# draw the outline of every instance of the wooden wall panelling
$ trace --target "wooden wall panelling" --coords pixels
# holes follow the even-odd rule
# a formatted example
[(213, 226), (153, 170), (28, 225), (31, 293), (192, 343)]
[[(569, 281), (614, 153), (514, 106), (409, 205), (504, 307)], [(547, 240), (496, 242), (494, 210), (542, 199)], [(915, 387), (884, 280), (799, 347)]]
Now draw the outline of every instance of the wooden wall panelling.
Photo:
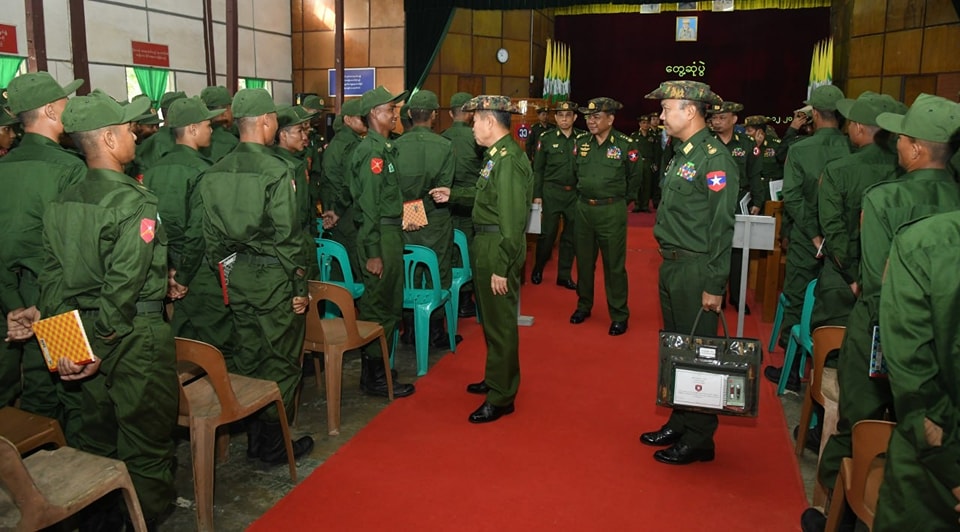
[(857, 36), (884, 32), (886, 17), (886, 0), (855, 0), (851, 25), (851, 36)]
[(849, 63), (849, 76), (853, 77), (876, 76), (880, 75), (883, 69), (884, 39), (883, 34), (855, 37), (850, 40)]
[(914, 29), (887, 33), (885, 42), (883, 71), (884, 75), (899, 74), (914, 74), (919, 72), (923, 34), (923, 29)]
[(921, 73), (952, 72), (960, 71), (960, 24), (952, 24), (925, 28), (924, 32), (921, 68)]
[(960, 72), (953, 72), (955, 73), (941, 74), (937, 77), (937, 95), (944, 97), (953, 101), (960, 102)]
[(912, 105), (913, 102), (920, 93), (935, 94), (937, 89), (937, 76), (933, 75), (920, 75), (918, 76), (906, 76), (904, 86), (904, 97), (902, 101), (908, 105)]
[(881, 93), (882, 89), (881, 77), (878, 76), (874, 77), (864, 77), (850, 78), (848, 81), (845, 93), (849, 98), (855, 98), (865, 91), (871, 91)]
[(924, 19), (925, 2), (916, 0), (888, 0), (886, 23), (886, 32), (922, 27)]
[(370, 31), (367, 29), (353, 29), (344, 31), (344, 68), (357, 67), (365, 67), (369, 65), (369, 35)]
[(928, 26), (940, 24), (955, 23), (960, 22), (960, 18), (954, 5), (952, 0), (927, 0), (925, 14), (925, 24)]
[(898, 100), (902, 100), (902, 94), (903, 78), (900, 76), (883, 76), (881, 84), (881, 94), (887, 94)]

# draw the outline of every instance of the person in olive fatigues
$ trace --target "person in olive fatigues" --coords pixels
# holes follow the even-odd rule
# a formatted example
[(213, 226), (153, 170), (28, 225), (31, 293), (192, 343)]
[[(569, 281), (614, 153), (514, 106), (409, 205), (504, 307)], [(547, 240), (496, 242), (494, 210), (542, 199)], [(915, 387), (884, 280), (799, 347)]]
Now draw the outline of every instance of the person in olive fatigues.
[(483, 166), (473, 191), (441, 189), (431, 191), (437, 201), (452, 200), (454, 194), (475, 194), (473, 216), (476, 233), (470, 252), (487, 352), (484, 380), (467, 386), (468, 393), (485, 394), (485, 402), (467, 418), (472, 423), (488, 423), (515, 411), (514, 402), (520, 386), (519, 337), (517, 318), (519, 307), (520, 275), (525, 257), (525, 230), (533, 194), (533, 172), (523, 151), (510, 134), (510, 114), (518, 112), (507, 96), (480, 95), (464, 104), (464, 109), (475, 112), (473, 130), (478, 143), (486, 148)]
[[(667, 81), (645, 97), (660, 100), (665, 128), (675, 143), (675, 155), (666, 168), (661, 201), (654, 230), (663, 260), (659, 273), (659, 291), (664, 330), (703, 335), (716, 334), (723, 293), (728, 278), (739, 183), (739, 170), (729, 151), (711, 135), (706, 126), (706, 109), (721, 102), (705, 83), (689, 81)], [(657, 431), (644, 433), (639, 437), (642, 443), (653, 446), (671, 446), (654, 452), (654, 459), (673, 466), (712, 460), (715, 454), (713, 436), (719, 423), (716, 415), (674, 409), (667, 423)]]
[(302, 152), (307, 142), (308, 121), (314, 116), (301, 106), (286, 106), (278, 110), (278, 131), (274, 150), (277, 155), (289, 163), (293, 169), (296, 186), (297, 211), (303, 249), (302, 263), (307, 266), (306, 275), (308, 279), (319, 279), (319, 264), (317, 260), (317, 247), (315, 239), (317, 234), (317, 217), (315, 203), (315, 197), (312, 192), (311, 176), (307, 161), (297, 155)]
[[(397, 166), (397, 149), (395, 143), (387, 138), (397, 122), (396, 103), (406, 98), (407, 91), (394, 96), (381, 85), (363, 94), (360, 112), (365, 118), (368, 129), (367, 135), (352, 153), (348, 180), (356, 203), (359, 223), (357, 247), (365, 292), (358, 302), (358, 319), (377, 322), (385, 329), (388, 350), (392, 353), (395, 340), (394, 332), (401, 318), (403, 301), (404, 268), (402, 226), (403, 203)], [(384, 365), (379, 343), (374, 342), (363, 350), (360, 387), (363, 392), (371, 395), (388, 396), (390, 374)], [(413, 385), (393, 382), (394, 397), (404, 397), (416, 392)]]
[[(320, 200), (323, 211), (337, 220), (325, 233), (327, 237), (340, 243), (346, 248), (354, 279), (360, 280), (362, 268), (357, 252), (357, 236), (356, 207), (351, 190), (350, 167), (353, 152), (367, 133), (367, 127), (361, 117), (361, 99), (354, 99), (343, 102), (339, 118), (342, 122), (342, 126), (332, 138), (324, 153), (322, 163), (324, 176), (320, 185)], [(331, 272), (331, 277), (336, 280), (344, 279), (338, 263), (335, 263), (335, 270)]]
[(539, 138), (544, 133), (556, 127), (548, 121), (550, 108), (547, 106), (536, 106), (536, 110), (538, 122), (531, 127), (530, 132), (525, 143), (525, 151), (529, 160), (533, 162), (535, 156)]
[[(311, 94), (304, 98), (299, 106), (312, 116), (305, 127), (307, 137), (304, 148), (296, 155), (305, 161), (309, 177), (309, 196), (315, 212), (314, 217), (320, 217), (323, 213), (316, 208), (321, 196), (322, 162), (324, 152), (328, 143), (320, 129), (323, 120), (324, 100), (315, 95)], [(317, 232), (314, 237), (318, 236)]]
[(761, 176), (760, 189), (763, 193), (763, 200), (759, 205), (762, 211), (764, 202), (771, 200), (769, 189), (769, 182), (783, 179), (783, 169), (776, 157), (776, 151), (781, 143), (780, 139), (767, 133), (767, 118), (762, 115), (753, 115), (747, 117), (744, 121), (745, 132), (754, 139), (755, 143), (753, 150), (755, 156), (761, 159)]
[(534, 202), (542, 205), (541, 233), (537, 238), (535, 262), (531, 275), (531, 282), (539, 285), (542, 281), (542, 272), (551, 255), (562, 218), (563, 228), (559, 241), (557, 285), (573, 290), (577, 287), (571, 276), (575, 247), (574, 233), (576, 210), (576, 177), (574, 173), (576, 138), (585, 131), (574, 128), (578, 106), (575, 102), (566, 101), (558, 104), (555, 115), (558, 127), (544, 132), (538, 140), (533, 166), (534, 176)]
[(611, 325), (608, 332), (612, 337), (626, 332), (629, 315), (627, 304), (628, 283), (626, 269), (627, 198), (635, 198), (643, 164), (636, 141), (613, 128), (615, 113), (623, 106), (613, 99), (601, 97), (592, 99), (580, 111), (586, 118), (589, 131), (576, 137), (576, 160), (574, 165), (578, 195), (575, 226), (575, 245), (578, 277), (577, 290), (578, 300), (577, 307), (569, 321), (574, 324), (582, 323), (590, 316), (594, 301), (594, 278), (598, 252), (602, 255), (604, 282)]
[[(472, 246), (474, 231), (472, 216), (472, 208), (475, 195), (472, 191), (476, 185), (485, 149), (477, 144), (471, 129), (473, 113), (461, 107), (473, 97), (469, 93), (459, 92), (452, 96), (450, 102), (450, 114), (454, 123), (440, 135), (450, 140), (456, 166), (449, 209), (454, 227), (464, 232), (467, 237), (468, 244)], [(467, 283), (462, 290), (458, 312), (460, 317), (471, 317), (476, 315), (476, 307), (472, 299), (473, 283)], [(459, 256), (454, 256), (454, 266), (459, 266)]]
[(212, 132), (210, 145), (200, 149), (201, 153), (212, 162), (218, 161), (237, 146), (239, 140), (232, 132), (234, 124), (232, 109), (232, 100), (228, 90), (222, 86), (208, 86), (202, 90), (200, 96), (206, 106), (211, 110), (224, 110), (211, 120)]
[(659, 143), (659, 131), (655, 131), (651, 127), (650, 115), (643, 115), (638, 118), (639, 129), (631, 135), (637, 141), (639, 150), (644, 162), (641, 177), (637, 201), (632, 212), (650, 212), (650, 201), (653, 195), (653, 190), (659, 180), (658, 172), (662, 149)]
[[(129, 174), (140, 179), (144, 172), (166, 154), (177, 143), (169, 126), (165, 124), (152, 135), (137, 146), (135, 158), (132, 165), (128, 165)], [(168, 115), (170, 106), (174, 101), (187, 97), (183, 91), (166, 92), (161, 99), (160, 104), (161, 113), (165, 120)]]
[[(64, 132), (60, 116), (70, 95), (82, 84), (84, 80), (76, 80), (62, 87), (46, 71), (21, 75), (11, 80), (6, 91), (11, 112), (19, 116), (24, 126), (24, 134), (18, 146), (0, 160), (0, 183), (4, 192), (0, 197), (0, 216), (4, 228), (0, 233), (0, 308), (7, 320), (16, 320), (25, 312), (35, 312), (39, 294), (38, 277), (42, 269), (44, 255), (41, 238), (43, 212), (61, 191), (83, 179), (87, 170), (81, 158), (60, 146), (57, 139)], [(76, 386), (61, 384), (47, 369), (37, 342), (32, 340), (25, 342), (11, 342), (0, 349), (0, 407), (11, 405), (21, 391), (21, 373), (23, 381), (20, 407), (24, 410), (59, 420), (69, 443), (73, 442), (79, 416), (79, 394), (70, 392)]]
[[(79, 381), (82, 395), (82, 421), (75, 438), (79, 449), (102, 456), (122, 459), (129, 471), (146, 520), (152, 526), (173, 501), (174, 438), (179, 396), (173, 335), (162, 314), (165, 294), (182, 294), (182, 287), (168, 280), (167, 239), (157, 208), (157, 197), (121, 171), (134, 156), (135, 138), (130, 121), (143, 114), (150, 102), (142, 100), (123, 107), (104, 94), (71, 98), (62, 114), (62, 124), (84, 155), (90, 170), (83, 181), (64, 190), (44, 213), (43, 242), (46, 257), (40, 277), (41, 295), (38, 308), (43, 317), (78, 310), (97, 361), (82, 367), (62, 358), (58, 368), (61, 379)], [(104, 513), (119, 517), (119, 508), (104, 509)], [(112, 519), (99, 514), (89, 519)]]
[[(276, 107), (269, 93), (263, 89), (242, 89), (234, 96), (232, 108), (240, 133), (240, 144), (205, 172), (198, 187), (203, 207), (203, 231), (207, 258), (215, 263), (234, 257), (226, 289), (237, 338), (236, 371), (242, 375), (275, 381), (281, 393), (287, 416), (292, 415), (295, 392), (301, 375), (299, 363), (305, 324), (304, 314), (308, 305), (306, 266), (303, 262), (303, 241), (297, 206), (296, 181), (292, 167), (271, 150), (277, 128)], [(287, 458), (277, 408), (269, 406), (248, 424), (248, 453), (268, 463), (283, 463)], [(310, 452), (313, 446), (312, 438), (305, 436), (293, 442), (294, 455), (298, 457)]]
[[(450, 289), (452, 280), (453, 242), (454, 231), (447, 204), (436, 204), (428, 192), (436, 187), (452, 187), (455, 166), (450, 141), (432, 131), (439, 107), (436, 94), (428, 90), (421, 90), (411, 97), (407, 107), (413, 126), (394, 142), (397, 150), (399, 181), (403, 202), (422, 200), (428, 224), (415, 230), (408, 227), (403, 233), (403, 243), (425, 246), (434, 250), (438, 258), (441, 288)], [(430, 342), (434, 347), (449, 348), (449, 340), (444, 327), (444, 312), (441, 308), (430, 317)], [(415, 340), (413, 336), (414, 323), (412, 311), (405, 309), (403, 319), (404, 334), (411, 344)]]
[[(946, 168), (950, 155), (949, 139), (960, 125), (957, 104), (936, 96), (920, 94), (906, 114), (882, 113), (876, 118), (879, 126), (900, 136), (897, 143), (899, 163), (907, 172), (896, 180), (877, 183), (864, 192), (862, 203), (859, 296), (850, 314), (838, 361), (839, 413), (837, 431), (827, 443), (822, 454), (818, 475), (824, 486), (833, 486), (843, 457), (851, 455), (851, 432), (854, 424), (863, 419), (883, 419), (884, 414), (893, 407), (890, 379), (869, 377), (869, 369), (874, 327), (878, 325), (882, 278), (893, 237), (899, 226), (922, 216), (960, 209), (960, 187)], [(902, 320), (914, 319), (909, 316), (899, 316)], [(906, 357), (910, 353), (897, 353)], [(885, 344), (882, 350), (887, 355)]]

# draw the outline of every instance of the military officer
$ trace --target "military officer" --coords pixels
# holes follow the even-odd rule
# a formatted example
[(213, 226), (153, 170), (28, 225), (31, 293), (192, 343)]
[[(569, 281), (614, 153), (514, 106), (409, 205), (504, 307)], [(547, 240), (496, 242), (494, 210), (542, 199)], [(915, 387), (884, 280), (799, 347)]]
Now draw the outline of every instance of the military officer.
[[(324, 178), (320, 186), (320, 202), (325, 213), (335, 222), (326, 231), (327, 236), (343, 245), (347, 251), (354, 279), (359, 280), (361, 276), (361, 267), (357, 252), (357, 238), (356, 209), (351, 190), (350, 175), (350, 163), (353, 152), (367, 133), (367, 127), (361, 117), (361, 99), (352, 99), (344, 102), (339, 117), (342, 121), (341, 129), (334, 135), (326, 149), (322, 161)], [(337, 270), (330, 273), (334, 279), (343, 280), (342, 273)]]
[(315, 95), (311, 94), (305, 97), (301, 103), (301, 107), (307, 112), (311, 114), (311, 118), (306, 127), (307, 139), (304, 149), (297, 155), (305, 161), (310, 175), (309, 186), (309, 196), (315, 208), (314, 218), (323, 214), (315, 209), (320, 200), (320, 190), (322, 178), (322, 157), (328, 143), (320, 129), (323, 123), (324, 100)]
[[(277, 381), (288, 416), (292, 414), (295, 391), (301, 375), (299, 363), (305, 324), (304, 314), (308, 305), (306, 275), (306, 266), (303, 262), (303, 243), (297, 206), (296, 181), (292, 168), (268, 147), (273, 144), (278, 126), (275, 103), (265, 89), (242, 89), (233, 98), (232, 109), (240, 134), (239, 145), (205, 172), (198, 187), (203, 207), (203, 231), (207, 258), (215, 262), (234, 260), (226, 293), (233, 315), (238, 347), (235, 358), (238, 374)], [(268, 463), (283, 463), (287, 459), (277, 408), (268, 408), (248, 425), (248, 452)], [(312, 438), (305, 436), (292, 443), (295, 458), (309, 453), (313, 446)]]
[[(663, 194), (654, 231), (663, 259), (659, 274), (660, 303), (665, 330), (704, 335), (715, 335), (725, 286), (728, 278), (739, 181), (739, 170), (730, 153), (709, 132), (706, 126), (706, 109), (722, 102), (707, 84), (691, 81), (667, 81), (645, 97), (661, 100), (662, 116), (667, 132), (676, 142), (675, 156), (664, 172)], [(640, 442), (653, 446), (671, 446), (654, 452), (654, 459), (673, 466), (713, 460), (715, 454), (713, 436), (719, 423), (716, 415), (674, 409), (668, 422), (657, 431), (641, 434)], [(698, 317), (697, 330), (692, 330)]]
[[(480, 95), (464, 104), (463, 109), (475, 113), (473, 129), (477, 142), (486, 149), (483, 166), (476, 183), (473, 217), (477, 232), (471, 250), (478, 302), (483, 314), (483, 327), (487, 353), (484, 380), (466, 386), (469, 393), (486, 395), (485, 402), (467, 418), (472, 423), (489, 423), (514, 412), (514, 404), (520, 384), (519, 343), (517, 316), (519, 305), (520, 275), (525, 255), (525, 230), (533, 192), (533, 176), (529, 162), (510, 134), (511, 114), (518, 112), (507, 96)], [(431, 191), (437, 201), (446, 201), (451, 198), (451, 190), (438, 188)]]
[[(176, 143), (168, 125), (163, 125), (152, 135), (137, 146), (136, 155), (132, 166), (127, 167), (133, 176), (142, 176), (143, 172), (169, 151)], [(183, 91), (166, 92), (160, 100), (160, 108), (162, 116), (165, 120), (169, 112), (170, 105), (178, 99), (187, 97)]]
[[(452, 96), (450, 102), (450, 115), (454, 122), (441, 135), (450, 140), (455, 160), (456, 167), (449, 209), (454, 227), (464, 232), (471, 246), (474, 233), (472, 210), (477, 180), (481, 167), (484, 149), (475, 141), (471, 126), (474, 112), (461, 109), (463, 105), (473, 97), (470, 93), (460, 92)], [(476, 307), (472, 298), (472, 282), (463, 287), (458, 312), (460, 317), (471, 317), (476, 315)], [(459, 257), (454, 257), (454, 265), (459, 265)]]
[[(952, 153), (950, 139), (960, 125), (960, 110), (954, 102), (936, 96), (920, 94), (906, 114), (882, 113), (876, 119), (879, 126), (900, 136), (897, 143), (899, 165), (907, 172), (899, 179), (878, 183), (865, 190), (862, 201), (861, 244), (859, 296), (850, 313), (838, 361), (838, 380), (840, 388), (838, 430), (828, 441), (822, 454), (818, 477), (825, 486), (833, 485), (843, 457), (851, 455), (851, 432), (853, 424), (864, 419), (883, 419), (884, 413), (893, 407), (890, 381), (896, 376), (892, 373), (889, 378), (870, 378), (870, 364), (874, 332), (880, 318), (879, 308), (882, 277), (893, 237), (898, 227), (921, 216), (960, 209), (960, 187), (946, 168)], [(897, 319), (907, 323), (919, 318), (897, 310)], [(910, 353), (901, 352), (892, 355), (908, 358)], [(890, 352), (883, 344), (884, 355)]]
[(659, 132), (655, 135), (650, 122), (650, 115), (642, 115), (639, 119), (639, 129), (631, 136), (637, 141), (641, 156), (644, 162), (637, 201), (632, 211), (636, 213), (643, 212), (650, 212), (650, 202), (657, 177), (661, 150), (658, 136)]
[(534, 202), (542, 205), (541, 233), (537, 239), (535, 262), (531, 275), (531, 282), (539, 285), (542, 281), (544, 268), (551, 256), (561, 219), (563, 220), (563, 230), (560, 236), (556, 285), (575, 291), (577, 286), (571, 277), (574, 254), (574, 235), (576, 204), (576, 178), (574, 171), (576, 139), (583, 131), (574, 127), (578, 107), (575, 102), (566, 101), (558, 104), (555, 114), (557, 127), (544, 132), (537, 141), (533, 167), (534, 175)]
[(532, 162), (536, 151), (537, 141), (544, 132), (554, 128), (554, 125), (549, 122), (549, 114), (550, 108), (546, 105), (541, 106), (536, 106), (536, 110), (538, 122), (532, 126), (529, 135), (526, 140), (525, 149), (529, 160)]
[[(156, 110), (150, 107), (144, 115), (136, 120), (134, 128), (138, 145), (157, 132), (160, 125), (160, 118)], [(133, 102), (139, 99), (147, 99), (149, 102), (149, 97), (144, 94), (139, 94), (132, 99)], [(125, 106), (125, 103), (120, 104)]]
[(203, 89), (200, 96), (206, 106), (212, 110), (222, 110), (224, 111), (213, 118), (211, 123), (213, 130), (210, 145), (201, 149), (201, 153), (213, 162), (217, 162), (236, 147), (239, 141), (232, 131), (234, 126), (234, 122), (232, 110), (232, 101), (229, 91), (223, 86), (208, 86)]
[[(384, 328), (389, 351), (393, 351), (394, 333), (401, 318), (403, 298), (403, 253), (402, 226), (403, 203), (399, 179), (397, 152), (394, 142), (387, 139), (397, 122), (396, 103), (407, 98), (407, 91), (394, 95), (382, 86), (364, 93), (361, 102), (361, 115), (366, 117), (368, 129), (366, 136), (352, 153), (348, 180), (358, 209), (357, 216), (359, 222), (357, 247), (365, 293), (358, 303), (358, 319), (378, 322)], [(380, 345), (376, 343), (366, 348), (362, 356), (360, 389), (368, 395), (388, 396), (390, 374), (384, 365)], [(394, 397), (405, 397), (416, 392), (412, 384), (393, 383)]]
[[(438, 116), (439, 103), (436, 94), (428, 90), (420, 90), (411, 97), (407, 105), (412, 127), (396, 140), (398, 178), (403, 202), (422, 200), (428, 224), (420, 228), (406, 227), (402, 235), (404, 244), (422, 245), (434, 250), (438, 257), (441, 288), (450, 289), (452, 278), (452, 262), (454, 253), (453, 228), (447, 203), (436, 204), (428, 192), (436, 187), (452, 187), (455, 165), (450, 141), (431, 130)], [(444, 327), (444, 314), (442, 309), (432, 314), (430, 322), (430, 343), (435, 347), (441, 348), (450, 346)], [(405, 311), (403, 318), (405, 335), (413, 341), (413, 316)]]
[(607, 303), (611, 324), (608, 332), (612, 337), (626, 332), (629, 313), (627, 306), (626, 241), (626, 200), (636, 196), (636, 188), (639, 183), (642, 163), (637, 142), (613, 128), (615, 114), (623, 105), (609, 97), (593, 98), (579, 111), (585, 115), (589, 131), (576, 137), (576, 159), (574, 170), (577, 180), (578, 199), (575, 226), (575, 243), (578, 279), (577, 289), (578, 299), (577, 307), (569, 321), (574, 324), (582, 323), (590, 316), (594, 300), (594, 277), (598, 251), (602, 256)]
[[(82, 180), (87, 171), (82, 159), (59, 145), (58, 140), (63, 132), (61, 117), (68, 98), (84, 81), (75, 80), (61, 87), (48, 72), (22, 74), (10, 81), (7, 92), (10, 111), (19, 117), (25, 129), (20, 145), (0, 160), (0, 179), (4, 192), (0, 197), (0, 209), (4, 230), (0, 232), (0, 306), (7, 320), (16, 320), (25, 313), (35, 313), (39, 295), (38, 276), (42, 270), (44, 257), (41, 235), (43, 214), (47, 206), (67, 187)], [(11, 405), (21, 391), (21, 370), (23, 380), (21, 409), (60, 420), (69, 442), (73, 442), (79, 414), (79, 395), (60, 385), (47, 369), (36, 341), (6, 345), (0, 357), (0, 406)]]
[[(141, 100), (123, 107), (107, 95), (99, 94), (72, 98), (63, 110), (62, 125), (85, 156), (89, 170), (84, 180), (64, 190), (45, 212), (43, 225), (44, 267), (40, 275), (40, 313), (47, 317), (78, 309), (97, 361), (81, 366), (62, 358), (58, 368), (61, 379), (80, 382), (83, 421), (75, 437), (78, 448), (99, 455), (123, 460), (131, 476), (148, 527), (154, 526), (173, 499), (174, 437), (179, 396), (173, 335), (163, 316), (163, 298), (168, 294), (167, 241), (158, 213), (156, 197), (121, 171), (134, 156), (136, 139), (130, 122), (145, 112), (150, 102)], [(120, 518), (119, 505), (90, 517), (101, 525), (90, 529), (114, 529), (103, 524)], [(178, 286), (170, 282), (171, 294)]]
[(278, 110), (278, 129), (274, 151), (278, 156), (288, 162), (294, 170), (296, 189), (298, 224), (301, 234), (303, 253), (302, 263), (307, 265), (307, 279), (319, 279), (319, 265), (316, 254), (317, 218), (314, 200), (311, 193), (311, 176), (306, 159), (296, 156), (305, 150), (308, 139), (309, 122), (314, 115), (301, 106), (286, 106)]
[(781, 180), (783, 176), (783, 170), (776, 158), (776, 151), (781, 143), (779, 138), (769, 135), (767, 129), (768, 125), (766, 116), (760, 115), (747, 116), (744, 122), (745, 132), (754, 139), (755, 143), (753, 150), (755, 154), (761, 161), (761, 179), (760, 188), (763, 193), (763, 200), (760, 205), (772, 199), (769, 194), (769, 181)]
[(777, 160), (781, 165), (785, 165), (789, 148), (798, 141), (810, 136), (813, 132), (814, 126), (812, 112), (814, 108), (810, 105), (807, 105), (794, 111), (792, 119), (782, 139), (780, 145), (776, 150), (776, 156)]

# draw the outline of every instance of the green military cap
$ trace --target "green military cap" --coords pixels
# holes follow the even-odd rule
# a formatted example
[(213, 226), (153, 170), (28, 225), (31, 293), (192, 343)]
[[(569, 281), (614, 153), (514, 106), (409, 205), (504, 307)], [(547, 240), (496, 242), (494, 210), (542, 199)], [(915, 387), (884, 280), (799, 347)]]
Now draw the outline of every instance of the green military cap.
[(147, 99), (147, 101), (150, 101), (150, 97), (145, 94), (142, 93), (135, 96), (130, 100), (131, 102), (136, 101), (140, 99)]
[(555, 111), (570, 111), (577, 112), (579, 105), (575, 102), (569, 101), (565, 101), (557, 104)]
[(11, 113), (9, 109), (5, 104), (0, 107), (0, 126), (9, 126), (19, 122), (19, 118), (15, 115)]
[(916, 99), (911, 107), (904, 114), (884, 112), (877, 116), (877, 124), (884, 129), (896, 133), (923, 140), (940, 143), (948, 143), (960, 127), (960, 105), (938, 96), (921, 93)]
[(408, 112), (410, 108), (409, 104), (405, 104), (401, 107), (400, 111), (400, 115), (401, 119), (405, 118), (409, 119)]
[(139, 118), (135, 120), (138, 124), (145, 125), (160, 125), (160, 116), (155, 112), (150, 112), (150, 108), (149, 110)]
[(249, 117), (254, 117), (276, 112), (277, 108), (270, 94), (263, 88), (255, 89), (241, 89), (234, 96), (232, 104), (232, 109), (234, 117), (238, 118)]
[(726, 113), (737, 113), (743, 110), (743, 106), (742, 104), (730, 101), (724, 101), (718, 104), (713, 104), (710, 109), (709, 112), (713, 114)]
[(466, 103), (474, 97), (471, 94), (466, 92), (458, 92), (453, 95), (450, 100), (450, 109), (456, 109), (460, 108)]
[(361, 98), (361, 111), (362, 115), (368, 115), (373, 108), (385, 104), (403, 100), (408, 96), (408, 91), (404, 91), (396, 95), (391, 94), (386, 88), (381, 85), (373, 89), (365, 92)]
[(408, 107), (411, 109), (416, 109), (435, 110), (439, 108), (439, 104), (438, 99), (435, 93), (429, 90), (421, 90), (410, 97), (408, 104), (404, 107)]
[(905, 104), (895, 99), (891, 96), (886, 94), (882, 94), (879, 99), (879, 103), (882, 112), (889, 112), (901, 114), (905, 114), (908, 108)]
[(65, 132), (69, 133), (94, 130), (109, 126), (129, 123), (146, 112), (149, 107), (149, 101), (141, 100), (122, 106), (115, 100), (103, 94), (93, 94), (86, 96), (80, 96), (69, 99), (61, 118)]
[(805, 114), (808, 118), (812, 117), (812, 114), (813, 106), (809, 105), (805, 105), (805, 106), (794, 111), (795, 113), (799, 112)]
[(298, 105), (294, 106), (284, 106), (277, 110), (279, 128), (283, 128), (304, 123), (312, 119), (317, 113), (308, 112), (304, 107)]
[(700, 82), (685, 80), (674, 80), (670, 81), (662, 82), (658, 88), (645, 96), (648, 99), (674, 99), (698, 101), (713, 105), (718, 105), (722, 103), (722, 99), (711, 90), (710, 85)]
[(84, 83), (84, 79), (76, 79), (63, 86), (56, 82), (48, 72), (42, 71), (38, 72), (28, 73), (16, 77), (10, 81), (6, 92), (10, 111), (15, 114), (34, 109), (64, 98), (73, 93)]
[(175, 101), (181, 98), (186, 98), (185, 92), (181, 91), (172, 91), (166, 93), (161, 97), (160, 104), (161, 109), (169, 109), (170, 105)]
[(594, 114), (600, 112), (604, 112), (612, 114), (622, 108), (622, 104), (619, 102), (610, 98), (604, 97), (590, 99), (586, 107), (580, 107), (579, 110), (582, 114), (587, 115)]
[(207, 86), (201, 92), (200, 97), (205, 105), (211, 109), (224, 108), (232, 104), (232, 100), (230, 94), (227, 88), (223, 86)]
[(803, 102), (809, 105), (816, 109), (831, 110), (829, 111), (837, 110), (837, 102), (845, 97), (843, 93), (838, 87), (831, 85), (821, 85), (813, 90), (808, 99)]
[(301, 101), (301, 106), (312, 109), (322, 109), (324, 106), (324, 101), (318, 96), (314, 94), (309, 94)]
[(535, 110), (538, 114), (540, 113), (544, 113), (550, 111), (550, 107), (547, 105), (535, 105)]
[(637, 117), (637, 120), (640, 122), (649, 122), (650, 120), (650, 116), (648, 115), (641, 115)]
[(881, 100), (881, 95), (871, 91), (865, 91), (859, 95), (857, 99), (844, 98), (837, 101), (836, 104), (837, 110), (847, 119), (861, 124), (873, 126), (877, 125), (876, 118), (881, 112), (895, 112), (893, 108), (882, 109), (880, 104)]
[(173, 128), (183, 127), (205, 121), (224, 113), (225, 109), (209, 110), (199, 95), (194, 97), (177, 99), (170, 106), (166, 121), (166, 125)]
[(341, 107), (341, 116), (361, 116), (362, 106), (362, 98), (353, 98), (355, 99), (345, 100)]
[(756, 127), (764, 127), (767, 123), (767, 118), (763, 115), (753, 115), (745, 118), (744, 123), (745, 126)]
[(519, 115), (518, 107), (512, 103), (509, 97), (497, 95), (480, 95), (471, 99), (462, 106), (462, 111), (504, 111)]

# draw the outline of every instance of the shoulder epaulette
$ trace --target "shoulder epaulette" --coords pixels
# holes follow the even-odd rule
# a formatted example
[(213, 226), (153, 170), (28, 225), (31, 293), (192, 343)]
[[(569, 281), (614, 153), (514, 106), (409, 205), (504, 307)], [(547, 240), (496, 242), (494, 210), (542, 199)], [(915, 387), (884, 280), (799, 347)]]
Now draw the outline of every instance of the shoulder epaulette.
[(578, 134), (576, 137), (577, 141), (578, 140), (582, 137), (589, 135), (589, 134), (588, 130), (587, 132), (583, 132)]

